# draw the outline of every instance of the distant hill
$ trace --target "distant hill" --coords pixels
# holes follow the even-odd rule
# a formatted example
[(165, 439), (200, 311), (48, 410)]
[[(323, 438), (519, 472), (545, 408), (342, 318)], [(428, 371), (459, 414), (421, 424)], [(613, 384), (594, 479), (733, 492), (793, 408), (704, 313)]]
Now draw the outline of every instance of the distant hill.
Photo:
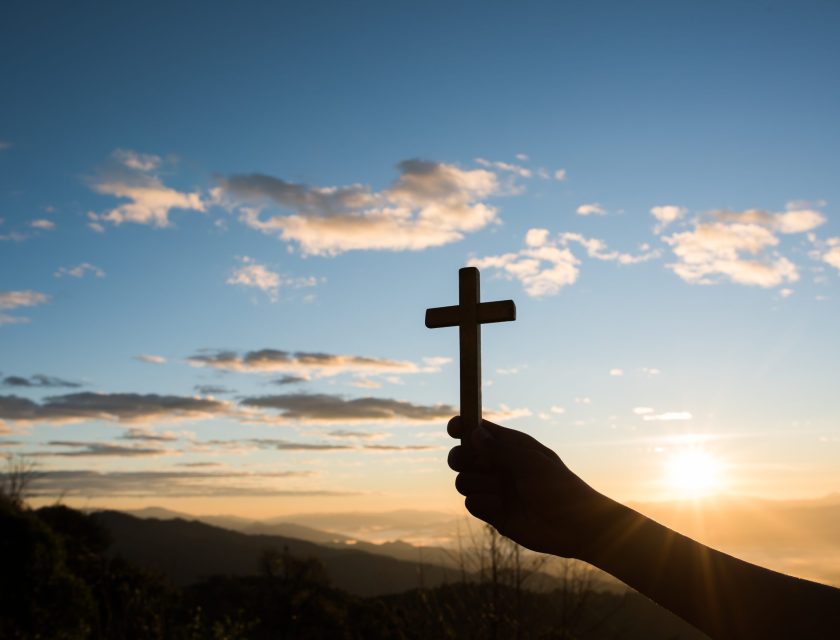
[(258, 574), (261, 554), (269, 548), (281, 552), (284, 548), (297, 557), (315, 557), (323, 563), (334, 586), (360, 596), (372, 596), (402, 592), (420, 586), (435, 586), (456, 580), (459, 576), (455, 570), (431, 564), (404, 561), (351, 548), (333, 548), (294, 538), (274, 535), (245, 534), (195, 521), (176, 519), (141, 518), (114, 511), (96, 512), (93, 517), (110, 531), (114, 541), (108, 553), (122, 556), (132, 563), (159, 571), (179, 585), (189, 585), (211, 575), (244, 576)]
[(296, 515), (260, 521), (225, 515), (205, 516), (195, 516), (158, 507), (148, 507), (143, 509), (125, 512), (136, 517), (145, 518), (194, 520), (244, 533), (294, 538), (336, 548), (350, 548), (415, 563), (439, 565), (443, 567), (458, 568), (458, 561), (452, 550), (437, 546), (418, 546), (399, 540), (376, 543), (335, 532), (300, 524), (300, 520), (322, 523), (328, 526), (350, 526), (356, 529), (394, 527), (395, 532), (407, 530), (416, 521), (431, 515), (434, 521), (439, 521), (442, 517), (452, 521), (452, 516), (435, 512), (403, 511), (368, 514), (312, 514)]

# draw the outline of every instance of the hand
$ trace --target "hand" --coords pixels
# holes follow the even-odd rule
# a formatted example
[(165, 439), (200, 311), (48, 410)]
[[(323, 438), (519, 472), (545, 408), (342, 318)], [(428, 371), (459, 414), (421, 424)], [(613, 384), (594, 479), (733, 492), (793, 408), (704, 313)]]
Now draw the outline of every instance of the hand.
[[(567, 557), (582, 558), (599, 532), (611, 502), (572, 473), (555, 453), (530, 436), (483, 420), (481, 427), (473, 431), (469, 444), (454, 447), (449, 453), (449, 466), (458, 473), (455, 484), (458, 491), (466, 497), (465, 506), (470, 513), (494, 526), (501, 534), (532, 550)], [(464, 431), (461, 418), (456, 416), (448, 423), (448, 432), (454, 438), (462, 438)]]

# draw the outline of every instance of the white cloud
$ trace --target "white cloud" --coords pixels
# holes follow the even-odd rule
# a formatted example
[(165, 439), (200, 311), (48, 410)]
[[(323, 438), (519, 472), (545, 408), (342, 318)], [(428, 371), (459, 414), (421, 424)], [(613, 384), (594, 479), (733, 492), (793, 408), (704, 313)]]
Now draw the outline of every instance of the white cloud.
[(253, 262), (252, 258), (244, 257), (241, 259), (243, 263), (241, 267), (236, 268), (226, 282), (233, 285), (257, 288), (266, 293), (272, 301), (276, 301), (280, 284), (280, 277), (278, 273), (271, 271), (264, 265)]
[(568, 249), (568, 244), (574, 242), (584, 247), (588, 256), (602, 261), (614, 261), (623, 265), (634, 264), (652, 259), (659, 255), (659, 251), (648, 251), (639, 255), (626, 254), (615, 251), (608, 251), (605, 243), (598, 239), (591, 239), (575, 233), (560, 233), (554, 241), (550, 239), (548, 229), (534, 228), (526, 232), (525, 241), (526, 247), (518, 252), (480, 258), (469, 259), (468, 265), (480, 268), (494, 268), (501, 272), (506, 278), (519, 280), (529, 295), (537, 297), (557, 294), (565, 286), (575, 283), (579, 274), (580, 260)]
[(47, 296), (42, 293), (30, 290), (24, 290), (20, 291), (0, 291), (0, 309), (10, 310), (22, 307), (32, 307), (47, 302)]
[(131, 150), (121, 149), (116, 149), (112, 155), (117, 161), (129, 168), (139, 171), (148, 172), (158, 168), (161, 163), (161, 157), (156, 155), (139, 153)]
[(654, 231), (658, 234), (666, 227), (673, 222), (683, 217), (687, 210), (685, 208), (674, 205), (662, 205), (651, 207), (650, 212), (658, 222)]
[(515, 156), (516, 159), (522, 162), (526, 162), (529, 161), (529, 157), (527, 154), (521, 153), (517, 153)]
[(585, 216), (588, 215), (606, 215), (606, 210), (598, 203), (587, 203), (579, 206), (576, 210), (577, 214)]
[(829, 249), (823, 253), (821, 257), (823, 261), (839, 270), (840, 270), (840, 237), (834, 237), (825, 242), (829, 247)]
[[(497, 174), (485, 169), (465, 170), (453, 165), (409, 159), (398, 165), (400, 175), (391, 187), (378, 192), (359, 184), (340, 187), (313, 187), (259, 174), (232, 176), (220, 179), (219, 197), (231, 199), (236, 206), (248, 201), (258, 203), (258, 208), (240, 207), (241, 219), (248, 226), (297, 244), (305, 255), (332, 255), (351, 250), (420, 250), (454, 242), (497, 221), (497, 210), (481, 201), (502, 191)], [(262, 209), (268, 202), (294, 213), (263, 217)]]
[(549, 408), (551, 412), (559, 415), (560, 414), (564, 414), (567, 410), (563, 407), (558, 405), (554, 405)]
[(694, 284), (717, 284), (722, 277), (739, 284), (773, 287), (785, 282), (794, 282), (800, 279), (796, 267), (792, 262), (772, 249), (779, 244), (778, 238), (767, 228), (758, 224), (738, 222), (730, 222), (697, 223), (693, 230), (674, 234), (662, 238), (672, 249), (679, 261), (668, 266), (685, 281)]
[(98, 278), (105, 277), (105, 272), (100, 268), (90, 263), (84, 262), (74, 267), (60, 267), (54, 274), (55, 277), (60, 278), (66, 276), (81, 278), (89, 273)]
[(793, 206), (801, 203), (789, 203), (786, 212), (770, 212), (758, 209), (751, 209), (739, 212), (735, 212), (724, 210), (713, 212), (713, 216), (719, 221), (731, 223), (738, 223), (758, 225), (785, 234), (792, 234), (808, 232), (824, 224), (826, 220), (825, 216), (816, 210), (804, 208), (797, 208)]
[(637, 415), (646, 415), (654, 413), (654, 409), (650, 407), (641, 406), (633, 408), (633, 412)]
[(489, 168), (493, 168), (502, 171), (512, 173), (523, 178), (528, 178), (532, 177), (532, 173), (530, 169), (516, 164), (499, 161), (491, 161), (481, 158), (476, 158), (476, 162), (481, 165)]
[(561, 182), (567, 180), (567, 171), (564, 169), (556, 169), (553, 174), (554, 179)]
[(163, 356), (151, 354), (141, 354), (134, 357), (135, 360), (142, 362), (153, 364), (165, 364), (167, 360)]
[(626, 265), (642, 263), (659, 257), (660, 252), (656, 250), (652, 251), (646, 248), (648, 246), (643, 247), (643, 253), (636, 255), (607, 250), (607, 246), (604, 241), (596, 238), (589, 238), (577, 233), (563, 233), (559, 235), (560, 242), (565, 245), (570, 242), (574, 242), (585, 248), (586, 252), (589, 257), (604, 261), (612, 261), (617, 262), (622, 265)]
[(659, 414), (647, 413), (643, 415), (643, 419), (647, 421), (684, 421), (692, 419), (692, 413), (685, 411), (676, 411), (674, 412), (666, 412)]
[(575, 283), (579, 273), (578, 266), (581, 262), (567, 249), (554, 246), (529, 247), (519, 252), (470, 260), (467, 264), (481, 268), (494, 268), (500, 271), (508, 278), (515, 278), (521, 282), (527, 294), (536, 297), (557, 294), (562, 287)]
[(436, 359), (432, 365), (420, 366), (413, 362), (386, 359), (367, 356), (359, 356), (313, 352), (290, 352), (274, 349), (262, 349), (241, 354), (233, 351), (221, 351), (213, 350), (201, 352), (186, 359), (189, 364), (198, 367), (207, 367), (229, 371), (248, 373), (288, 373), (298, 375), (308, 379), (334, 376), (344, 374), (352, 374), (364, 377), (438, 372), (440, 360)]
[(660, 369), (652, 367), (643, 367), (642, 366), (641, 371), (649, 376), (655, 376), (660, 374), (661, 373)]
[(297, 288), (309, 287), (318, 285), (318, 279), (313, 276), (305, 277), (297, 277), (283, 276), (276, 272), (271, 271), (267, 266), (258, 263), (248, 256), (240, 258), (242, 265), (234, 269), (231, 275), (227, 280), (227, 284), (256, 288), (266, 293), (273, 302), (277, 302), (280, 287)]
[(29, 317), (11, 315), (3, 312), (4, 311), (17, 309), (27, 307), (33, 307), (47, 302), (48, 298), (45, 294), (30, 290), (22, 290), (18, 291), (0, 291), (0, 326), (11, 324), (19, 324), (29, 322)]
[(794, 294), (794, 290), (789, 288), (784, 288), (779, 291), (780, 296), (783, 298), (787, 298)]
[(43, 230), (54, 230), (56, 226), (55, 223), (47, 219), (37, 219), (30, 222), (30, 226), (33, 228)]
[(424, 357), (423, 362), (427, 365), (426, 370), (428, 372), (435, 372), (439, 371), (441, 367), (448, 364), (452, 362), (452, 358), (448, 357), (436, 356), (429, 357)]
[(618, 368), (613, 368), (609, 370), (609, 375), (615, 377), (620, 377), (624, 375), (624, 371), (622, 369)]
[(591, 398), (584, 396), (574, 397), (574, 401), (576, 404), (580, 404), (587, 405), (591, 404)]
[(91, 180), (91, 188), (99, 193), (129, 200), (104, 214), (89, 213), (88, 217), (93, 221), (89, 226), (96, 231), (101, 231), (103, 221), (118, 225), (126, 222), (150, 225), (161, 228), (170, 226), (169, 214), (172, 209), (180, 209), (204, 212), (206, 207), (199, 192), (180, 192), (164, 185), (159, 176), (152, 172), (159, 167), (161, 160), (156, 156), (118, 149), (113, 153), (110, 164), (95, 178)]

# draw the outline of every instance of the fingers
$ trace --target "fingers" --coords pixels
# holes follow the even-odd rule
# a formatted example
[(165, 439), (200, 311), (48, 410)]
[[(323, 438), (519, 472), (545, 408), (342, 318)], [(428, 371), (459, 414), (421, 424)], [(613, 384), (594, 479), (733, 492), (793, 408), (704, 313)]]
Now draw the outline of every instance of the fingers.
[(501, 497), (493, 494), (479, 494), (468, 495), (465, 500), (465, 505), (468, 511), (474, 516), (494, 526), (498, 530), (503, 526), (505, 518), (505, 510), (503, 501)]
[(502, 483), (498, 475), (478, 472), (462, 472), (456, 477), (455, 486), (457, 491), (465, 496), (476, 494), (492, 493), (499, 494), (502, 490)]
[(483, 420), (482, 425), (483, 429), (476, 430), (472, 435), (473, 443), (480, 444), (488, 440), (486, 436), (488, 435), (504, 447), (511, 447), (527, 449), (540, 452), (553, 458), (558, 458), (555, 452), (550, 449), (531, 436), (520, 431), (504, 427), (485, 420)]
[(455, 416), (449, 420), (447, 427), (448, 434), (453, 438), (460, 439), (463, 434), (463, 427), (462, 422), (460, 416)]
[[(553, 451), (532, 437), (519, 431), (501, 426), (483, 419), (481, 428), (473, 430), (470, 436), (472, 444), (481, 448), (488, 435), (498, 440), (505, 446), (526, 448), (539, 451), (552, 458), (559, 458)], [(466, 434), (461, 416), (455, 416), (448, 422), (447, 429), (449, 435), (454, 438), (459, 439), (463, 438)]]

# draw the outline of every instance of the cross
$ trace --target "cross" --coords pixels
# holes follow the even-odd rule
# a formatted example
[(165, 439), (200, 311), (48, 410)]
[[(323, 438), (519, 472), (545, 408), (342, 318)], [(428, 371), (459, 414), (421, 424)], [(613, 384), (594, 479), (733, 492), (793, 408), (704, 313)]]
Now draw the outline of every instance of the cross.
[(486, 302), (480, 302), (479, 270), (473, 266), (459, 269), (459, 305), (426, 309), (425, 322), (427, 328), (459, 326), (460, 368), (460, 413), (464, 428), (463, 442), (468, 442), (470, 431), (480, 425), (482, 418), (480, 346), (480, 325), (497, 322), (512, 321), (516, 319), (516, 309), (513, 300)]

